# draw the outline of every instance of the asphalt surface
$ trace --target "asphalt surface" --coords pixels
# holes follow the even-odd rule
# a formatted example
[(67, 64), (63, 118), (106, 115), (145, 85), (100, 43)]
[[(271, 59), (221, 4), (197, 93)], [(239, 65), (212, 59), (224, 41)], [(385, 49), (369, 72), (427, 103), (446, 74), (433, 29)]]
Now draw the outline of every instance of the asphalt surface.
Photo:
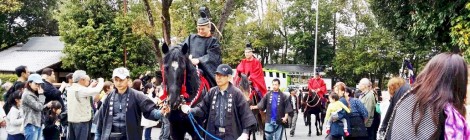
[[(312, 135), (310, 136), (308, 136), (308, 127), (306, 126), (305, 125), (303, 117), (303, 113), (300, 113), (297, 121), (296, 126), (295, 134), (292, 138), (289, 133), (291, 129), (289, 128), (286, 129), (287, 138), (287, 139), (291, 140), (323, 140), (326, 136), (326, 132), (324, 129), (323, 134), (324, 135), (316, 136), (316, 132), (314, 124), (312, 122)], [(159, 128), (156, 128), (152, 129), (152, 140), (158, 140), (161, 129)], [(260, 135), (259, 133), (255, 136), (257, 136), (256, 140), (262, 140), (262, 135)], [(185, 136), (189, 139), (191, 139), (191, 137), (189, 135)], [(312, 120), (315, 120), (314, 115), (312, 115)], [(286, 139), (285, 135), (284, 137), (283, 135), (283, 140)]]

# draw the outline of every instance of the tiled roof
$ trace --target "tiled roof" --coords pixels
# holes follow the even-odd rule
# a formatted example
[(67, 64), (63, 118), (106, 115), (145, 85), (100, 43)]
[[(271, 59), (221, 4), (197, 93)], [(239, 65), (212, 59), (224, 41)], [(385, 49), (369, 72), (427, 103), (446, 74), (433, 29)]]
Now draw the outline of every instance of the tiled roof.
[(4, 51), (0, 52), (0, 71), (5, 71), (14, 72), (15, 68), (21, 65), (27, 66), (30, 71), (34, 72), (61, 62), (61, 57), (65, 55), (61, 52), (64, 48), (64, 44), (59, 41), (59, 37), (32, 37), (28, 42), (21, 47), (12, 47)]
[(64, 43), (60, 41), (60, 36), (52, 36), (48, 37), (30, 37), (27, 43), (23, 45), (22, 50), (35, 51), (37, 50), (42, 51), (46, 50), (51, 51), (62, 51), (64, 48)]

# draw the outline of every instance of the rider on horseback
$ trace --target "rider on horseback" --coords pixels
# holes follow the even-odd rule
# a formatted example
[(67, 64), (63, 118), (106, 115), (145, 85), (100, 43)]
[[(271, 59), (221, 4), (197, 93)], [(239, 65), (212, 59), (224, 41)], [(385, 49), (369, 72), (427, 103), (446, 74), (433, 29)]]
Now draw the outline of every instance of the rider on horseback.
[[(253, 81), (252, 85), (254, 89), (257, 93), (262, 95), (258, 95), (259, 97), (263, 97), (267, 92), (266, 84), (265, 82), (262, 65), (261, 64), (259, 60), (253, 56), (253, 51), (254, 51), (250, 43), (248, 44), (247, 44), (244, 52), (245, 56), (245, 57), (237, 67), (237, 73), (241, 73), (244, 74), (249, 75), (249, 81)], [(235, 80), (237, 83), (240, 79), (241, 78), (237, 76), (236, 78), (235, 76)], [(252, 96), (249, 97), (252, 98)]]
[(183, 44), (185, 43), (189, 45), (190, 53), (190, 57), (193, 64), (198, 66), (198, 68), (202, 70), (204, 76), (208, 81), (211, 87), (216, 86), (215, 76), (212, 72), (216, 71), (217, 66), (222, 63), (221, 52), (220, 46), (218, 40), (214, 37), (212, 37), (211, 28), (213, 24), (209, 19), (209, 12), (207, 8), (201, 6), (200, 11), (200, 17), (197, 22), (197, 26), (198, 34), (192, 34), (185, 40)]
[(326, 85), (324, 81), (320, 76), (318, 72), (314, 74), (316, 75), (308, 81), (308, 87), (309, 91), (314, 92), (312, 93), (317, 93), (318, 96), (323, 99), (326, 92), (327, 92), (326, 87)]

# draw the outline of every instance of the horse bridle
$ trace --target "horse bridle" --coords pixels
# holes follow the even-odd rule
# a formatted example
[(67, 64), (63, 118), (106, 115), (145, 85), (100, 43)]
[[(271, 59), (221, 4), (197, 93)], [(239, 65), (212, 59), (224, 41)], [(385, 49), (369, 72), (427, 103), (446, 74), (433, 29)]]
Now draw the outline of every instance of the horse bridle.
[[(308, 97), (311, 95), (307, 95), (307, 99), (306, 105), (309, 107), (314, 107), (318, 105), (320, 101), (320, 98), (317, 93), (313, 94), (316, 96), (311, 99), (313, 100), (308, 101), (310, 100), (307, 100), (311, 97)], [(318, 99), (316, 103), (314, 104), (316, 105), (309, 105), (310, 102), (314, 102), (312, 101), (316, 98), (315, 97), (319, 98)], [(313, 91), (312, 94), (314, 93)]]

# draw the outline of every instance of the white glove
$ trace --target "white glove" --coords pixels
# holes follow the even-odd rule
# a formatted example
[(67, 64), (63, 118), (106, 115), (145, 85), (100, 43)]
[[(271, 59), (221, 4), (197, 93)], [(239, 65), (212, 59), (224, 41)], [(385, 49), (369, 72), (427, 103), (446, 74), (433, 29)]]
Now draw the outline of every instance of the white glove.
[(186, 105), (183, 105), (182, 104), (181, 109), (183, 113), (188, 114), (188, 113), (190, 110), (190, 106)]
[(248, 140), (249, 136), (247, 135), (249, 134), (243, 133), (242, 134), (237, 140)]

